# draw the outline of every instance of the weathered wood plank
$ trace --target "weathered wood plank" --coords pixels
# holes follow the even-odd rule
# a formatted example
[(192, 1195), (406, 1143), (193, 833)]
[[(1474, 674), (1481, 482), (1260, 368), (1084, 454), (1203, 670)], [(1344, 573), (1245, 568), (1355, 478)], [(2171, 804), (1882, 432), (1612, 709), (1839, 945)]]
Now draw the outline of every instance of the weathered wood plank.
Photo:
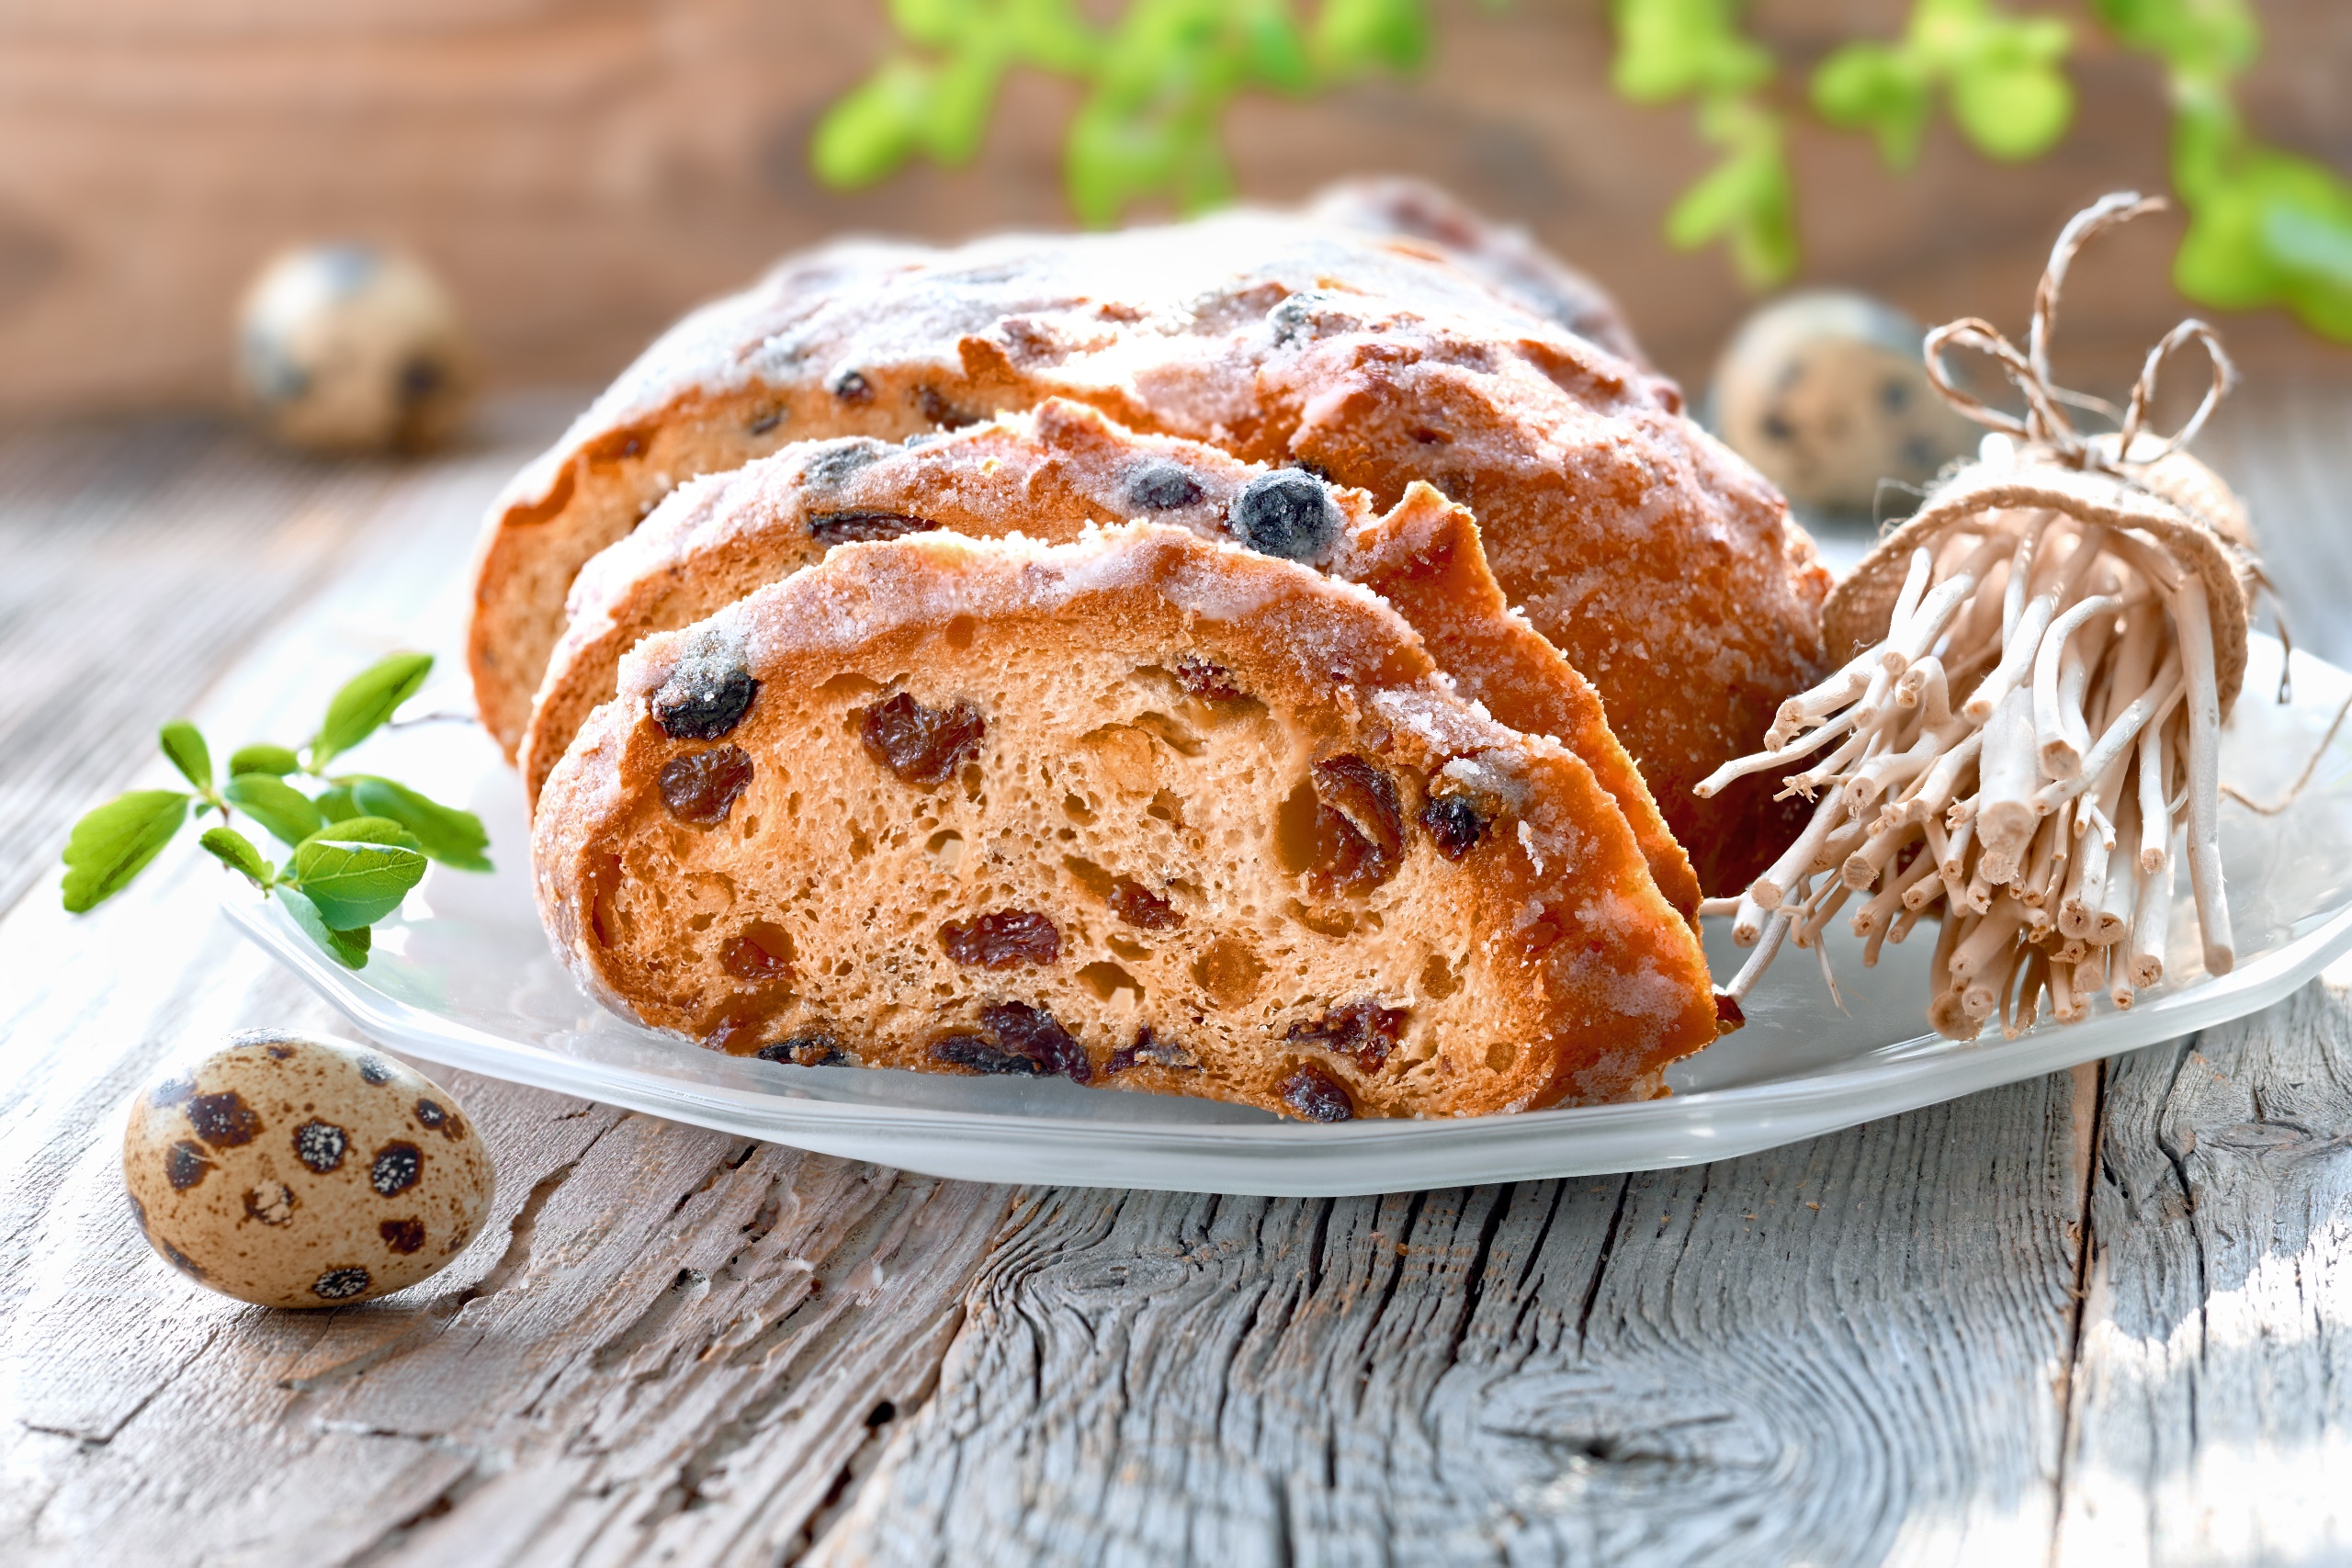
[(2352, 964), (2340, 964), (2293, 998), (2245, 1021), (2118, 1060), (2109, 1079), (2107, 1123), (2093, 1203), (2093, 1258), (2075, 1393), (2057, 1562), (2339, 1562), (2352, 1551)]
[[(313, 1316), (257, 1312), (191, 1290), (153, 1259), (121, 1209), (115, 1143), (123, 1099), (164, 1054), (252, 1022), (325, 1026), (327, 1012), (218, 917), (219, 871), (181, 845), (101, 911), (68, 918), (49, 896), (23, 897), (0, 924), (0, 1535), (9, 1562), (482, 1560), (560, 1551), (569, 1562), (656, 1554), (775, 1560), (826, 1516), (903, 1406), (917, 1405), (960, 1314), (960, 1290), (996, 1226), (1006, 1195), (755, 1145), (481, 1079), (458, 1082), (500, 1164), (502, 1190), (482, 1238), (444, 1276), (382, 1303)], [(483, 497), (516, 459), (511, 447), (407, 473), (355, 526), (335, 581), (271, 630), (198, 715), (221, 736), (285, 731), (356, 663), (397, 643), (446, 644), (463, 604), (462, 562)], [(114, 757), (133, 755), (130, 737), (101, 738)], [(134, 715), (141, 750), (154, 713)]]
[(2053, 1391), (2071, 1343), (2081, 1176), (2078, 1080), (2063, 1074), (1746, 1160), (1628, 1179), (1320, 1202), (1057, 1191), (1035, 1195), (987, 1259), (933, 1405), (892, 1440), (858, 1502), (810, 1561), (1114, 1562), (1996, 1561), (2041, 1553), (2052, 1526), (2060, 1411)]

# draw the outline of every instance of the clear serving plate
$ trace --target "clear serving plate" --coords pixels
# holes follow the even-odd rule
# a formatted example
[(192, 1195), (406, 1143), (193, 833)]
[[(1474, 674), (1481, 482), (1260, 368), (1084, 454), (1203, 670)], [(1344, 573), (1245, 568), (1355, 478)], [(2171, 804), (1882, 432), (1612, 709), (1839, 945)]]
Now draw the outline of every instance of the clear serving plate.
[[(1747, 1027), (1668, 1071), (1673, 1095), (1655, 1101), (1470, 1119), (1306, 1124), (1208, 1101), (1082, 1089), (1063, 1080), (1014, 1080), (840, 1067), (805, 1068), (721, 1055), (623, 1021), (587, 998), (554, 958), (529, 898), (519, 785), (478, 731), (438, 728), (403, 736), (402, 776), (483, 812), (501, 870), (485, 877), (435, 868), (395, 919), (378, 928), (373, 960), (359, 973), (339, 968), (271, 902), (235, 896), (229, 908), (238, 925), (377, 1041), (426, 1060), (746, 1135), (944, 1177), (1271, 1195), (1338, 1195), (1657, 1168), (1737, 1156), (2165, 1040), (2261, 1009), (2300, 987), (2352, 943), (2352, 739), (2339, 738), (2302, 794), (2283, 814), (2264, 817), (2224, 800), (2222, 828), (2237, 967), (2218, 980), (2202, 972), (2184, 874), (2164, 985), (2121, 1014), (2101, 1000), (2086, 1021), (1958, 1044), (1928, 1032), (1923, 1019), (1929, 930), (1866, 969), (1841, 919), (1829, 950), (1846, 1005), (1832, 1003), (1812, 954), (1791, 949), (1747, 1000)], [(2352, 685), (2352, 675), (2298, 654), (2292, 703), (2275, 705), (2280, 647), (2260, 637), (2223, 747), (2223, 778), (2259, 800), (2275, 800), (2300, 772)], [(1722, 979), (1742, 956), (1713, 920), (1709, 953)]]

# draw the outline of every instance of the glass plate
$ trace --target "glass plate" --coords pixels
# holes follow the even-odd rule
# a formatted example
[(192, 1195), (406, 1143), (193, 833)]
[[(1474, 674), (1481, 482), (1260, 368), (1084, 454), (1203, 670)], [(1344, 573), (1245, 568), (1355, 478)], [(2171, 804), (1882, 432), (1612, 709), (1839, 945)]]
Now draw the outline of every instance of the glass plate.
[[(379, 927), (372, 962), (356, 974), (334, 965), (270, 902), (242, 895), (229, 905), (239, 926), (377, 1041), (434, 1062), (762, 1139), (950, 1178), (1274, 1195), (1338, 1195), (1649, 1168), (1737, 1156), (2185, 1034), (2260, 1009), (2297, 989), (2352, 942), (2352, 745), (2338, 743), (2290, 810), (2267, 818), (2224, 800), (2222, 824), (2238, 966), (2216, 981), (2199, 964), (2184, 874), (2164, 985), (2121, 1014), (2101, 1000), (2085, 1022), (1958, 1044), (1925, 1030), (1926, 931), (1866, 970), (1841, 919), (1829, 950), (1846, 1005), (1832, 1002), (1811, 954), (1790, 949), (1747, 1002), (1747, 1027), (1668, 1071), (1673, 1095), (1655, 1101), (1471, 1119), (1306, 1124), (1216, 1102), (1081, 1089), (1064, 1080), (1012, 1080), (845, 1067), (805, 1068), (720, 1055), (625, 1022), (591, 1002), (553, 957), (528, 896), (519, 784), (478, 730), (426, 728), (396, 737), (401, 774), (444, 798), (469, 798), (489, 825), (502, 869), (490, 877), (435, 869), (396, 918)], [(2223, 751), (2223, 778), (2260, 800), (2275, 800), (2306, 761), (2352, 683), (2343, 671), (2298, 654), (2291, 704), (2274, 705), (2280, 648), (2259, 637)], [(1719, 977), (1738, 964), (1720, 921), (1710, 921), (1710, 954)]]

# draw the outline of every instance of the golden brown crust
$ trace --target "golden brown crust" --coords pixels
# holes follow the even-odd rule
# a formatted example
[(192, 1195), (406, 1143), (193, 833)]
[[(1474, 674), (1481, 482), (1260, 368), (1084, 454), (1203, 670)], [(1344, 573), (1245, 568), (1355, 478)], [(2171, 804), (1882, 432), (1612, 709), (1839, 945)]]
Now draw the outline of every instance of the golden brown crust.
[[(1623, 817), (1583, 763), (1559, 745), (1509, 732), (1449, 694), (1411, 629), (1366, 591), (1170, 527), (1122, 527), (1059, 547), (934, 535), (853, 546), (685, 630), (648, 638), (624, 664), (620, 696), (596, 712), (548, 783), (533, 829), (538, 898), (556, 945), (585, 984), (650, 1024), (735, 1049), (785, 1053), (820, 1036), (865, 1065), (933, 1068), (989, 1058), (990, 1009), (1037, 1009), (1084, 1056), (1060, 1065), (1082, 1081), (1297, 1110), (1283, 1086), (1310, 1066), (1365, 1115), (1454, 1115), (1653, 1095), (1662, 1067), (1715, 1037), (1713, 993), (1694, 935), (1657, 892)], [(1333, 883), (1325, 843), (1294, 823), (1302, 788), (1310, 824), (1329, 768), (1345, 761), (1394, 792), (1398, 833), (1383, 878)], [(861, 749), (862, 715), (903, 696), (938, 713), (968, 703), (985, 728), (935, 785), (892, 776)], [(736, 660), (759, 687), (722, 739), (673, 739), (650, 707), (688, 660)], [(727, 748), (741, 748), (743, 784), (715, 827), (681, 822), (659, 780)], [(1052, 954), (990, 969), (959, 956), (957, 931), (1008, 909), (1050, 921)], [(1476, 800), (1476, 833), (1444, 854), (1426, 808), (1437, 793)], [(1329, 1021), (1356, 1007), (1400, 1011), (1379, 1050), (1356, 1050)], [(1174, 919), (1131, 923), (1102, 892), (1132, 878), (1173, 909)], [(720, 955), (756, 922), (774, 962), (738, 979)], [(1143, 1030), (1198, 1066), (1113, 1058)], [(1188, 685), (1175, 671), (1210, 666), (1217, 678)]]
[[(572, 437), (544, 468), (553, 474), (500, 515), (485, 561), (472, 645), (484, 716), (510, 748), (518, 739), (570, 574), (675, 481), (741, 461), (751, 423), (782, 415), (776, 440), (864, 433), (894, 439), (1061, 396), (1090, 403), (1138, 430), (1192, 437), (1266, 464), (1304, 461), (1392, 506), (1419, 478), (1478, 512), (1487, 558), (1507, 598), (1591, 681), (1706, 886), (1736, 886), (1777, 851), (1792, 828), (1761, 784), (1699, 802), (1689, 787), (1753, 740), (1783, 698), (1822, 673), (1817, 613), (1828, 580), (1772, 490), (1680, 415), (1679, 392), (1411, 241), (1385, 241), (1302, 219), (1240, 212), (1178, 230), (1050, 239), (1012, 236), (827, 281), (786, 328), (720, 352), (706, 333), (631, 376), (645, 393)], [(639, 455), (592, 462), (590, 449), (639, 428), (652, 433)]]
[[(673, 493), (637, 533), (591, 563), (574, 585), (567, 629), (550, 662), (519, 758), (531, 800), (590, 712), (611, 696), (620, 659), (641, 637), (693, 622), (816, 559), (842, 536), (933, 526), (970, 536), (1072, 540), (1091, 524), (1136, 518), (1183, 525), (1209, 538), (1226, 538), (1235, 498), (1266, 469), (1193, 442), (1135, 435), (1083, 404), (1048, 399), (1035, 409), (901, 449), (858, 438), (795, 447), (726, 476), (697, 480)], [(1485, 562), (1475, 520), (1426, 486), (1415, 486), (1387, 516), (1375, 519), (1361, 491), (1333, 491), (1344, 525), (1327, 570), (1383, 593), (1421, 637), (1461, 690), (1510, 728), (1557, 739), (1586, 761), (1623, 810), (1663, 894), (1688, 917), (1696, 913), (1698, 883), (1589, 683), (1522, 618), (1511, 615)]]

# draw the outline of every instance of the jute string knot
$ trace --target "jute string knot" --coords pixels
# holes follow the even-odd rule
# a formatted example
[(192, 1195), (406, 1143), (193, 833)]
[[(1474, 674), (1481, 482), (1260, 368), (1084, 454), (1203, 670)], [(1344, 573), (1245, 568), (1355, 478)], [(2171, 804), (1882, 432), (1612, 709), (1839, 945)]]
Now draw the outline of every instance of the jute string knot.
[[(2149, 351), (2125, 409), (2057, 386), (2048, 358), (2064, 282), (2074, 258), (2091, 239), (2108, 229), (2169, 206), (2166, 199), (2121, 191), (2103, 197), (2071, 220), (2059, 235), (2037, 289), (2026, 351), (1982, 318), (1962, 318), (1929, 331), (1923, 344), (1926, 374), (1941, 396), (1962, 415), (1993, 430), (2022, 439), (2068, 468), (2104, 470), (2124, 479), (2189, 445), (2235, 383), (2236, 371), (2211, 326), (2194, 317), (2180, 321)], [(2205, 347), (2211, 368), (2211, 382), (2196, 410), (2174, 434), (2141, 443), (2165, 361), (2193, 340)], [(1972, 349), (1993, 358), (2026, 400), (2022, 418), (1990, 406), (1954, 382), (1943, 355), (1948, 348)], [(2066, 412), (2066, 405), (2102, 412), (2120, 420), (2113, 438), (2094, 439), (2080, 433)]]

